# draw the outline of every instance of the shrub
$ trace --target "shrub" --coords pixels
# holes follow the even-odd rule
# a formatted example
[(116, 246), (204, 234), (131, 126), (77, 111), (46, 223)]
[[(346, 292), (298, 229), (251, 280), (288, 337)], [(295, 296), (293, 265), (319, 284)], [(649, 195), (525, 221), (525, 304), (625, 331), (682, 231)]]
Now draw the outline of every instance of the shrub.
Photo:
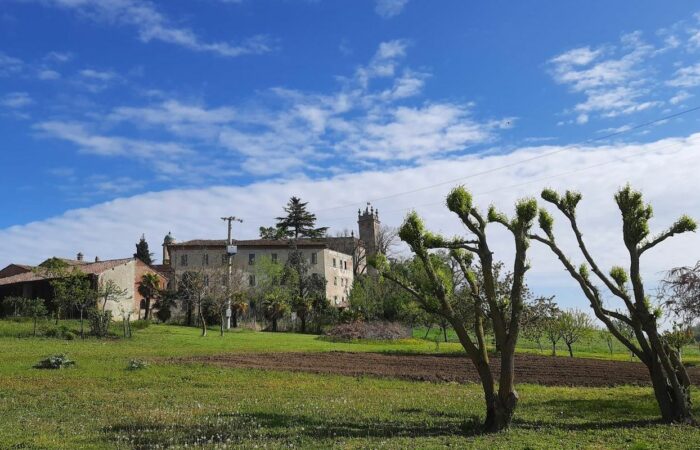
[(75, 365), (75, 361), (68, 359), (65, 354), (57, 354), (40, 361), (33, 368), (42, 369), (62, 369), (70, 367)]
[(112, 315), (111, 311), (106, 311), (92, 310), (89, 314), (89, 319), (90, 333), (98, 337), (106, 337), (109, 332), (109, 326), (111, 322)]
[(128, 364), (127, 369), (132, 371), (135, 370), (139, 370), (144, 369), (148, 367), (148, 365), (145, 361), (136, 359), (131, 359)]
[(149, 327), (152, 321), (148, 320), (135, 320), (137, 321), (130, 322), (131, 329), (136, 330), (141, 330)]
[(40, 331), (45, 337), (56, 338), (60, 339), (73, 340), (76, 336), (74, 332), (70, 330), (68, 326), (64, 325), (61, 325), (57, 327), (53, 325), (47, 325), (42, 327)]
[(355, 321), (355, 322), (336, 325), (329, 330), (326, 335), (334, 339), (343, 340), (367, 339), (376, 340), (389, 340), (402, 339), (411, 337), (411, 332), (410, 328), (402, 324), (394, 322), (365, 322)]

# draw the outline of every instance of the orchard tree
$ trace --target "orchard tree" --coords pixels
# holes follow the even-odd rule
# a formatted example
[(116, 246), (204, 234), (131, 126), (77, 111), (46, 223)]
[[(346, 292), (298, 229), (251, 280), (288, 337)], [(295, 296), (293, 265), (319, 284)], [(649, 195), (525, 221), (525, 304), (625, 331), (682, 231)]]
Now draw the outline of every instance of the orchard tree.
[(540, 352), (543, 352), (542, 341), (546, 334), (546, 329), (549, 322), (557, 317), (560, 311), (557, 305), (554, 301), (554, 296), (549, 297), (539, 297), (525, 304), (521, 321), (521, 325), (525, 336), (533, 340), (537, 343)]
[[(414, 211), (408, 215), (399, 231), (399, 236), (410, 248), (415, 255), (415, 263), (421, 267), (425, 278), (416, 280), (393, 271), (386, 259), (380, 255), (371, 262), (382, 275), (394, 281), (409, 292), (426, 312), (438, 315), (446, 319), (455, 331), (460, 342), (480, 376), (486, 404), (485, 432), (496, 432), (509, 427), (518, 402), (519, 396), (515, 388), (514, 354), (520, 330), (520, 321), (524, 305), (523, 294), (525, 273), (528, 269), (526, 255), (529, 244), (528, 234), (537, 214), (537, 202), (533, 199), (523, 199), (516, 204), (516, 216), (511, 220), (491, 206), (486, 217), (473, 205), (471, 194), (464, 187), (456, 187), (447, 197), (447, 207), (459, 217), (471, 234), (466, 238), (447, 239), (427, 231), (418, 215)], [(498, 296), (498, 281), (494, 273), (494, 261), (487, 237), (488, 223), (497, 223), (509, 230), (514, 239), (515, 253), (513, 264), (511, 290), (506, 297)], [(490, 364), (483, 322), (488, 320), (493, 331), (497, 346), (502, 354), (498, 382)], [(465, 284), (463, 291), (456, 286), (450, 268), (430, 250), (448, 249), (451, 258), (461, 270)], [(478, 285), (476, 270), (472, 263), (475, 255), (479, 261), (478, 269), (483, 283)], [(466, 310), (473, 316), (467, 319)]]
[[(650, 236), (649, 221), (653, 214), (651, 206), (644, 203), (641, 193), (627, 185), (616, 193), (615, 200), (622, 216), (622, 238), (628, 254), (628, 269), (614, 265), (606, 274), (587, 248), (577, 221), (576, 208), (582, 197), (580, 193), (571, 191), (561, 194), (546, 188), (542, 193), (542, 198), (556, 207), (568, 221), (586, 263), (577, 268), (556, 242), (553, 227), (554, 219), (546, 209), (540, 209), (539, 224), (545, 235), (530, 234), (531, 238), (544, 244), (556, 255), (572, 278), (577, 281), (597, 317), (617, 339), (647, 366), (662, 419), (668, 422), (694, 423), (691, 405), (690, 380), (677, 352), (664, 340), (659, 329), (658, 321), (661, 311), (653, 308), (645, 290), (641, 275), (641, 257), (647, 252), (674, 235), (696, 230), (696, 224), (689, 216), (683, 216), (659, 235)], [(611, 309), (605, 306), (600, 289), (592, 279), (591, 271), (610, 293), (620, 301), (623, 308)], [(626, 337), (614, 321), (623, 322), (633, 330), (634, 338)]]
[(204, 337), (207, 335), (207, 326), (206, 319), (204, 312), (210, 291), (209, 276), (205, 271), (201, 270), (192, 270), (183, 273), (177, 280), (178, 295), (188, 308), (195, 307), (198, 319), (201, 329), (201, 336)]
[(573, 310), (571, 311), (564, 311), (559, 317), (561, 332), (561, 337), (566, 345), (569, 352), (569, 356), (573, 358), (573, 345), (592, 331), (593, 325), (591, 318), (584, 312), (577, 310)]
[(45, 300), (40, 298), (33, 298), (31, 299), (23, 299), (21, 306), (22, 311), (24, 316), (32, 318), (33, 322), (33, 336), (36, 337), (37, 329), (37, 323), (39, 319), (47, 315), (47, 310), (45, 304)]

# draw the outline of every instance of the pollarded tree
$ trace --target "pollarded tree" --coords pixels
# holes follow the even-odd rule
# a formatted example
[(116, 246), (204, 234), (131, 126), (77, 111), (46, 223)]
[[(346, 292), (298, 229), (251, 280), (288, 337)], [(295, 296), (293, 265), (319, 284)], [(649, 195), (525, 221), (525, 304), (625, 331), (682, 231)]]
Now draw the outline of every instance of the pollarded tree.
[(571, 311), (564, 311), (559, 317), (561, 332), (561, 337), (566, 345), (569, 352), (569, 356), (573, 358), (573, 345), (593, 330), (593, 324), (591, 318), (584, 312), (577, 310), (573, 310)]
[[(559, 259), (567, 271), (577, 282), (590, 303), (595, 315), (615, 337), (647, 366), (662, 417), (665, 421), (687, 423), (694, 422), (691, 407), (690, 380), (677, 352), (672, 349), (662, 337), (658, 325), (660, 311), (653, 308), (645, 292), (640, 270), (640, 259), (645, 253), (673, 235), (696, 230), (696, 224), (689, 216), (683, 216), (670, 227), (659, 235), (650, 238), (649, 221), (653, 214), (651, 207), (643, 202), (642, 194), (628, 185), (616, 192), (615, 199), (622, 216), (623, 239), (629, 258), (629, 272), (621, 267), (613, 267), (605, 274), (587, 248), (577, 222), (576, 208), (582, 197), (579, 192), (567, 191), (563, 196), (550, 189), (542, 191), (542, 198), (555, 206), (567, 219), (575, 236), (579, 248), (586, 262), (577, 269), (558, 245), (553, 232), (553, 217), (544, 209), (540, 209), (539, 223), (546, 236), (531, 234), (530, 237), (546, 245)], [(608, 309), (604, 304), (600, 290), (591, 279), (589, 267), (606, 289), (624, 305), (624, 309)], [(632, 329), (634, 338), (627, 337), (614, 320), (619, 321)]]
[[(467, 239), (447, 239), (429, 232), (415, 212), (408, 215), (399, 231), (399, 236), (412, 250), (425, 275), (424, 280), (415, 280), (392, 271), (386, 259), (380, 256), (371, 261), (382, 275), (394, 281), (412, 294), (426, 312), (439, 315), (447, 320), (455, 331), (461, 344), (478, 371), (485, 397), (486, 408), (485, 431), (494, 432), (508, 428), (520, 397), (515, 389), (514, 354), (520, 330), (520, 321), (523, 309), (523, 293), (525, 273), (528, 269), (526, 255), (529, 244), (528, 234), (537, 214), (537, 202), (533, 199), (520, 200), (516, 206), (516, 217), (511, 220), (491, 207), (485, 218), (473, 204), (471, 194), (462, 187), (456, 187), (447, 197), (447, 207), (458, 216), (471, 234)], [(511, 289), (506, 297), (499, 296), (492, 252), (487, 239), (487, 225), (491, 222), (499, 223), (512, 233), (515, 243), (515, 254), (512, 271)], [(490, 364), (484, 329), (487, 309), (497, 345), (501, 352), (500, 372), (496, 389), (496, 379)], [(449, 249), (451, 258), (457, 263), (464, 276), (465, 285), (462, 290), (453, 285), (453, 277), (448, 266), (432, 253), (432, 249)], [(479, 259), (480, 285), (472, 262), (474, 255)], [(474, 317), (467, 317), (468, 310)]]
[[(280, 236), (297, 239), (301, 237), (317, 238), (325, 236), (328, 227), (315, 228), (316, 216), (307, 210), (307, 203), (296, 197), (291, 197), (287, 205), (284, 209), (286, 216), (276, 218), (277, 222), (276, 229), (280, 230)], [(263, 229), (260, 230), (262, 235)]]

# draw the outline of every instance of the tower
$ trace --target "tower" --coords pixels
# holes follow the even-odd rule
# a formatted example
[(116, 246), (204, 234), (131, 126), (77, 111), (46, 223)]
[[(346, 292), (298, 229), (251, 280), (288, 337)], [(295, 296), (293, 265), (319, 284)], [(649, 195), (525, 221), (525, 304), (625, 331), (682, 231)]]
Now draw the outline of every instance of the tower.
[(364, 212), (358, 209), (358, 217), (359, 237), (361, 241), (363, 241), (365, 247), (366, 257), (369, 258), (373, 256), (380, 251), (379, 246), (380, 223), (377, 209), (376, 211), (368, 202)]
[(169, 248), (167, 247), (171, 244), (175, 243), (175, 240), (171, 234), (171, 232), (169, 232), (165, 237), (162, 245), (163, 251), (162, 264), (167, 265), (171, 264), (170, 263)]

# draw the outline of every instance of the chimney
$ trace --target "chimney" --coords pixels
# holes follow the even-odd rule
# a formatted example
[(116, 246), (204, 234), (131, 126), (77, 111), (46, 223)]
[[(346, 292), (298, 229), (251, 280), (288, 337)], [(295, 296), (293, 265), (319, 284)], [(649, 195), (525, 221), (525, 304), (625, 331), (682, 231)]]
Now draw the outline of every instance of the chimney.
[(95, 262), (99, 262), (100, 260), (99, 256), (96, 256), (95, 258)]
[(83, 253), (81, 252), (80, 251), (77, 255), (77, 260), (79, 261), (83, 261), (84, 257)]

